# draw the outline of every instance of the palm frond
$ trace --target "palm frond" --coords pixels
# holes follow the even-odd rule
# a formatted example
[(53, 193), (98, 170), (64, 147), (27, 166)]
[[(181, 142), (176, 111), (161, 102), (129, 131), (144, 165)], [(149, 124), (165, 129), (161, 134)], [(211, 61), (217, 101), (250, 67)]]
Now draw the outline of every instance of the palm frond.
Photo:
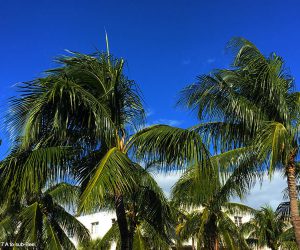
[(136, 185), (136, 181), (135, 177), (136, 173), (136, 167), (127, 156), (116, 148), (111, 148), (104, 157), (99, 163), (96, 170), (94, 175), (89, 182), (81, 197), (79, 211), (90, 211), (94, 209), (96, 205), (102, 203), (106, 193), (114, 194), (126, 192), (130, 190)]
[(101, 240), (98, 245), (99, 249), (103, 250), (108, 249), (112, 246), (113, 243), (117, 243), (120, 242), (120, 234), (118, 226), (117, 222), (116, 224), (115, 222), (112, 226), (106, 233)]
[(291, 138), (286, 128), (283, 124), (276, 122), (266, 122), (263, 128), (259, 131), (255, 142), (257, 150), (255, 151), (259, 152), (258, 158), (262, 159), (270, 158), (269, 174), (271, 175), (279, 164), (281, 166), (286, 164), (288, 159), (287, 158), (290, 152)]
[(252, 215), (257, 211), (253, 208), (248, 206), (241, 203), (229, 202), (225, 202), (222, 207), (225, 209), (228, 214), (235, 215), (246, 215), (244, 214), (251, 215)]
[(38, 244), (40, 240), (42, 229), (42, 219), (43, 215), (40, 209), (38, 202), (36, 202), (31, 205), (23, 209), (20, 214), (19, 217), (22, 222), (18, 230), (16, 241), (21, 240), (25, 240), (29, 242), (37, 243)]
[(2, 187), (6, 187), (3, 191), (4, 193), (8, 193), (8, 197), (14, 197), (17, 195), (22, 195), (28, 192), (38, 192), (43, 188), (47, 180), (56, 180), (69, 172), (67, 162), (71, 154), (70, 149), (65, 147), (47, 147), (49, 148), (23, 149), (14, 151), (4, 160), (0, 164), (0, 168), (2, 169), (1, 178), (3, 185)]
[(133, 249), (138, 250), (150, 250), (150, 246), (145, 242), (142, 234), (142, 230), (140, 226), (136, 226), (138, 227), (136, 228), (133, 240)]
[(50, 195), (54, 201), (55, 202), (60, 205), (70, 210), (75, 209), (79, 201), (80, 190), (80, 186), (76, 186), (63, 182), (55, 185), (47, 189), (45, 193)]
[(196, 163), (203, 167), (208, 165), (209, 161), (209, 153), (202, 141), (201, 137), (195, 132), (179, 128), (177, 128), (165, 125), (155, 125), (144, 129), (135, 134), (128, 142), (128, 149), (135, 151), (138, 159), (147, 162), (157, 162), (164, 166), (166, 170), (170, 169), (170, 166), (175, 166), (175, 168), (182, 167), (186, 167), (188, 162), (189, 164)]

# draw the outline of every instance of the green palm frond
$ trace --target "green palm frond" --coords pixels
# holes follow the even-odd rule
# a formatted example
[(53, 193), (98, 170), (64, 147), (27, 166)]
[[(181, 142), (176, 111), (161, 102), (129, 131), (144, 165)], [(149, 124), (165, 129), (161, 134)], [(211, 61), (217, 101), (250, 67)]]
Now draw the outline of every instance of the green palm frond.
[(246, 249), (251, 250), (250, 249), (245, 240), (239, 228), (226, 213), (221, 213), (221, 217), (218, 226), (219, 231), (225, 246), (229, 249), (236, 250), (234, 249), (248, 250)]
[(186, 207), (198, 207), (202, 204), (207, 202), (210, 198), (214, 196), (217, 189), (219, 189), (220, 185), (218, 174), (207, 178), (208, 176), (203, 175), (199, 176), (196, 166), (191, 166), (180, 178), (173, 187), (172, 192), (172, 200), (175, 204), (180, 205)]
[[(80, 241), (86, 241), (90, 240), (89, 231), (72, 215), (65, 211), (65, 209), (56, 203), (58, 201), (62, 199), (62, 187), (67, 185), (58, 185), (47, 190), (36, 193), (28, 193), (25, 197), (18, 201), (19, 206), (12, 208), (7, 207), (1, 214), (0, 230), (7, 235), (6, 240), (17, 242), (30, 242), (35, 244), (38, 248), (45, 249), (75, 249), (75, 247), (67, 235), (67, 233), (71, 233)], [(67, 199), (71, 199), (69, 195)], [(66, 204), (66, 200), (62, 203)]]
[(80, 250), (102, 250), (109, 249), (109, 246), (105, 246), (104, 249), (102, 249), (100, 248), (101, 238), (97, 238), (95, 239), (87, 242), (83, 242), (79, 244), (77, 249)]
[(266, 94), (267, 91), (270, 91), (266, 97), (269, 98), (275, 98), (275, 93), (279, 93), (284, 90), (290, 90), (293, 86), (294, 82), (293, 82), (291, 77), (286, 73), (284, 66), (284, 62), (282, 58), (273, 53), (267, 58), (258, 50), (254, 44), (247, 40), (239, 37), (233, 39), (229, 42), (229, 46), (236, 54), (233, 66), (246, 70), (251, 74), (256, 74), (255, 76), (257, 80), (255, 83), (255, 88), (259, 88), (264, 91), (263, 94)]
[[(44, 219), (45, 234), (46, 234), (47, 243), (45, 247), (45, 249), (61, 250), (63, 249), (61, 245), (59, 237), (58, 237), (56, 229), (52, 227), (54, 226), (46, 219)], [(73, 247), (67, 249), (75, 249), (74, 245)], [(60, 238), (62, 237), (61, 235)]]
[(87, 55), (75, 52), (71, 52), (70, 56), (59, 57), (57, 61), (62, 67), (46, 71), (47, 75), (43, 78), (41, 78), (19, 85), (19, 91), (20, 95), (11, 99), (10, 111), (7, 118), (7, 123), (12, 133), (15, 137), (24, 136), (23, 144), (27, 145), (30, 141), (50, 140), (54, 143), (58, 141), (69, 141), (74, 133), (80, 131), (83, 137), (88, 134), (93, 135), (95, 139), (111, 141), (115, 134), (115, 130), (124, 129), (125, 126), (132, 125), (135, 129), (144, 123), (145, 114), (139, 89), (137, 85), (133, 80), (129, 80), (124, 74), (124, 59), (116, 59), (105, 53), (96, 53), (92, 55)]
[(44, 136), (46, 129), (49, 136), (52, 132), (58, 138), (64, 138), (67, 134), (67, 130), (70, 130), (70, 126), (87, 128), (92, 131), (97, 135), (102, 135), (105, 130), (107, 134), (113, 125), (106, 107), (91, 94), (75, 82), (70, 79), (62, 77), (55, 78), (49, 77), (44, 79), (40, 79), (36, 81), (25, 83), (21, 90), (21, 98), (13, 99), (11, 107), (14, 114), (12, 117), (8, 117), (8, 122), (14, 130), (24, 136), (23, 142), (27, 145), (32, 141), (36, 141), (40, 139)]
[(136, 250), (150, 250), (150, 247), (145, 241), (142, 234), (142, 228), (139, 226), (137, 226), (133, 239), (133, 249)]
[[(260, 121), (266, 119), (266, 115), (263, 109), (246, 97), (240, 94), (241, 84), (241, 76), (236, 73), (237, 72), (226, 70), (213, 71), (210, 75), (204, 75), (197, 78), (198, 82), (187, 87), (182, 91), (179, 103), (191, 109), (197, 109), (199, 120), (207, 122), (207, 117), (213, 122), (224, 122), (240, 129), (236, 131), (237, 132), (231, 139), (238, 139), (238, 135), (242, 139), (252, 134), (254, 129), (258, 128)], [(227, 124), (227, 129), (230, 128)]]
[(10, 237), (14, 235), (16, 229), (19, 222), (10, 215), (4, 216), (6, 217), (1, 216), (0, 223), (0, 241), (1, 239), (3, 243), (4, 242), (8, 241)]
[(288, 223), (281, 218), (271, 207), (265, 206), (259, 210), (254, 213), (254, 217), (250, 219), (250, 221), (242, 225), (241, 230), (245, 234), (250, 238), (257, 239), (258, 246), (267, 246), (271, 248), (276, 249), (283, 244), (285, 232), (288, 227)]
[(83, 242), (91, 240), (90, 239), (90, 235), (88, 229), (72, 215), (67, 212), (64, 208), (56, 204), (57, 205), (54, 205), (51, 212), (54, 215), (52, 215), (55, 219), (56, 223), (58, 224), (60, 228), (64, 230), (64, 232), (69, 233), (75, 237), (79, 242)]
[(218, 121), (213, 121), (211, 122), (204, 122), (190, 128), (190, 130), (198, 132), (203, 139), (206, 144), (211, 145), (216, 153), (229, 151), (235, 148), (240, 147), (245, 147), (247, 142), (253, 137), (251, 131), (246, 130), (245, 127), (240, 124), (234, 124), (227, 121), (226, 122)]
[(117, 222), (116, 224), (115, 222), (112, 226), (106, 233), (101, 240), (98, 245), (99, 249), (103, 250), (108, 249), (112, 246), (113, 243), (119, 243), (120, 241), (120, 234), (118, 226)]
[(175, 168), (182, 167), (186, 167), (188, 163), (197, 163), (201, 166), (207, 166), (209, 163), (209, 153), (202, 141), (201, 137), (195, 132), (184, 129), (172, 127), (167, 125), (155, 125), (144, 129), (135, 134), (128, 142), (128, 146), (129, 150), (134, 150), (136, 153), (138, 158), (147, 162), (154, 162), (159, 163), (167, 169), (171, 166), (175, 166)]
[(45, 194), (49, 194), (52, 197), (53, 201), (62, 206), (65, 207), (70, 210), (75, 209), (79, 201), (80, 190), (80, 186), (76, 186), (63, 182), (55, 185), (51, 187), (46, 190)]
[(165, 234), (160, 231), (159, 231), (152, 225), (146, 221), (143, 221), (141, 225), (140, 226), (140, 233), (143, 238), (146, 245), (151, 247), (155, 249), (168, 250), (172, 242), (169, 238), (165, 236)]
[(48, 71), (49, 72), (55, 75), (65, 74), (73, 78), (80, 80), (80, 85), (94, 94), (96, 98), (102, 101), (108, 101), (107, 105), (109, 105), (110, 115), (116, 127), (128, 123), (136, 127), (144, 122), (145, 114), (143, 107), (138, 86), (134, 81), (130, 80), (123, 74), (124, 69), (124, 60), (114, 58), (113, 56), (106, 53), (100, 53), (98, 52), (91, 55), (87, 55), (76, 52), (70, 52), (72, 56), (68, 56), (57, 58), (64, 67)]
[(42, 236), (43, 214), (37, 201), (31, 205), (23, 209), (20, 214), (19, 217), (22, 222), (18, 230), (16, 239), (19, 240), (25, 240), (29, 242), (33, 242), (39, 244), (41, 236)]
[(26, 149), (25, 150), (21, 149), (13, 151), (7, 158), (0, 163), (0, 168), (2, 169), (1, 178), (3, 185), (2, 187), (9, 187), (1, 192), (7, 193), (8, 197), (13, 197), (23, 195), (27, 192), (36, 192), (40, 191), (48, 180), (55, 180), (61, 177), (69, 171), (67, 163), (72, 153), (69, 148), (63, 147), (50, 147), (46, 148)]
[(286, 230), (280, 235), (280, 241), (282, 245), (282, 249), (296, 250), (298, 249), (297, 245), (295, 241), (295, 234), (292, 226)]
[(132, 188), (136, 185), (136, 181), (135, 177), (136, 173), (136, 167), (127, 156), (116, 148), (111, 148), (99, 163), (96, 170), (94, 175), (89, 182), (81, 197), (79, 209), (81, 211), (90, 211), (94, 209), (95, 205), (100, 204), (104, 202), (103, 198), (104, 198), (106, 193), (114, 194), (126, 192), (133, 189)]
[(218, 166), (221, 172), (226, 173), (231, 172), (243, 162), (248, 161), (254, 157), (252, 156), (256, 156), (256, 153), (254, 148), (250, 146), (246, 147), (241, 147), (224, 152), (221, 153), (213, 156), (211, 156), (210, 160), (212, 164)]
[(287, 158), (290, 152), (291, 148), (291, 138), (286, 128), (283, 124), (276, 122), (269, 122), (265, 123), (264, 127), (258, 132), (256, 140), (256, 148), (259, 153), (258, 157), (264, 159), (270, 157), (270, 162), (269, 173), (272, 174), (278, 165), (287, 164)]
[(257, 211), (251, 207), (248, 206), (241, 203), (229, 202), (225, 202), (222, 207), (226, 210), (226, 213), (233, 215), (233, 214), (236, 215), (242, 214), (241, 215), (247, 214), (248, 215), (252, 215)]
[(196, 210), (189, 213), (185, 213), (184, 216), (181, 217), (182, 222), (177, 225), (176, 228), (176, 234), (179, 235), (182, 240), (187, 240), (191, 238), (192, 237), (197, 237), (198, 234), (201, 229), (200, 228), (200, 220), (202, 216), (202, 212)]
[(217, 200), (222, 203), (228, 201), (232, 197), (236, 196), (243, 200), (244, 197), (254, 185), (257, 179), (257, 178), (261, 178), (262, 173), (257, 171), (257, 166), (255, 157), (252, 156), (239, 163), (238, 167), (234, 168), (234, 169), (229, 175), (229, 177), (223, 180), (223, 184), (217, 195)]

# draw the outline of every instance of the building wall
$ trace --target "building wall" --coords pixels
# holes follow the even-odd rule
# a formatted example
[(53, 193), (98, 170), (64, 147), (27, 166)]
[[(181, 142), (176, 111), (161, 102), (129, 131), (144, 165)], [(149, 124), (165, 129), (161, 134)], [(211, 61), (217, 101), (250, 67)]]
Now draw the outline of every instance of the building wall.
[[(89, 230), (91, 234), (91, 238), (93, 239), (102, 238), (105, 234), (111, 227), (114, 219), (115, 221), (116, 219), (116, 215), (114, 211), (102, 211), (100, 212), (88, 215), (81, 216), (76, 218)], [(92, 232), (92, 223), (96, 223), (99, 222), (97, 232)], [(77, 242), (77, 239), (73, 237), (70, 237), (73, 243), (77, 246), (79, 242)]]

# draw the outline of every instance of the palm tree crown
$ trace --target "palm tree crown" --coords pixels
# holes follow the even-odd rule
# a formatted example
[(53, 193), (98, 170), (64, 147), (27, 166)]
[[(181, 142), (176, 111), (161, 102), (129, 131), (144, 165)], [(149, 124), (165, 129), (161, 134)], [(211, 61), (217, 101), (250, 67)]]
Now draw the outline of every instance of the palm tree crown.
[(250, 42), (241, 38), (231, 40), (230, 47), (236, 52), (232, 70), (216, 70), (209, 75), (205, 75), (198, 78), (198, 82), (189, 86), (183, 91), (180, 103), (192, 109), (196, 109), (200, 120), (209, 119), (209, 123), (196, 127), (196, 131), (205, 134), (215, 147), (216, 151), (223, 151), (241, 147), (245, 148), (243, 158), (247, 155), (255, 155), (256, 166), (262, 166), (256, 170), (258, 174), (267, 168), (270, 175), (278, 168), (286, 174), (288, 183), (293, 225), (295, 229), (298, 246), (300, 246), (300, 234), (299, 213), (297, 205), (297, 193), (295, 180), (296, 164), (295, 160), (298, 154), (298, 148), (299, 136), (298, 132), (299, 116), (299, 93), (294, 91), (294, 80), (287, 72), (282, 58), (273, 53), (268, 57), (263, 56), (259, 50)]

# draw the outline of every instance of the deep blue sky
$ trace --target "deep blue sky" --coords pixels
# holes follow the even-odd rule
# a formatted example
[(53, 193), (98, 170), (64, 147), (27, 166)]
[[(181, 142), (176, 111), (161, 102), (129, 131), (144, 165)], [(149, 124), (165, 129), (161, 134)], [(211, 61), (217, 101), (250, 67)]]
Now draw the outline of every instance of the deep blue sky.
[[(41, 0), (37, 1), (9, 0), (0, 2), (0, 30), (1, 34), (0, 45), (1, 54), (0, 95), (1, 104), (0, 111), (2, 116), (7, 108), (7, 98), (14, 94), (15, 88), (11, 86), (18, 82), (30, 80), (41, 75), (42, 71), (54, 66), (53, 60), (55, 56), (63, 54), (65, 49), (83, 52), (93, 52), (94, 48), (105, 49), (104, 28), (108, 32), (111, 52), (115, 55), (126, 59), (128, 64), (128, 76), (140, 84), (149, 113), (149, 123), (167, 123), (185, 127), (193, 125), (195, 121), (189, 113), (174, 109), (176, 97), (180, 89), (189, 83), (193, 82), (196, 76), (218, 67), (228, 67), (231, 58), (231, 54), (225, 54), (224, 48), (229, 39), (234, 36), (242, 36), (252, 41), (266, 54), (274, 51), (283, 57), (295, 78), (300, 80), (299, 64), (300, 52), (300, 36), (299, 32), (300, 22), (300, 1), (259, 0), (246, 1), (236, 0), (218, 1), (158, 0), (147, 1), (143, 0), (71, 1)], [(0, 149), (0, 160), (8, 149), (8, 141), (2, 130), (0, 134), (4, 142)]]

